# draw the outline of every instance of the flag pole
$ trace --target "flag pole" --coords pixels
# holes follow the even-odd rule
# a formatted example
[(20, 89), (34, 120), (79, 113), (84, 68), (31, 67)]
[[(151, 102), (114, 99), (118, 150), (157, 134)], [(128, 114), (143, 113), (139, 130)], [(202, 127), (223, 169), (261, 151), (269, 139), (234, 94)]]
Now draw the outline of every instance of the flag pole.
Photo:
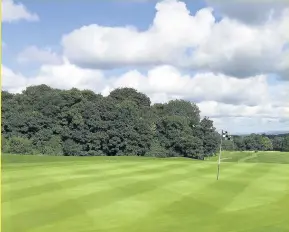
[(217, 180), (219, 180), (220, 169), (221, 155), (222, 151), (222, 147), (223, 133), (223, 129), (221, 132), (221, 137), (220, 148), (218, 160), (218, 164), (217, 175)]

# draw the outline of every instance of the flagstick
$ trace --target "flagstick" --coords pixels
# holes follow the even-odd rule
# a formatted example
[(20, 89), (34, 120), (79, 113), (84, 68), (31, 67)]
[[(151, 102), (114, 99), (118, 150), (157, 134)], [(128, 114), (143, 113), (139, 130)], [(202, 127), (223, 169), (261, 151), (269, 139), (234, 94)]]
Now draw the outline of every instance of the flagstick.
[(220, 166), (221, 159), (222, 147), (223, 130), (222, 129), (221, 136), (220, 151), (219, 153), (218, 164), (217, 176), (217, 180), (219, 180)]

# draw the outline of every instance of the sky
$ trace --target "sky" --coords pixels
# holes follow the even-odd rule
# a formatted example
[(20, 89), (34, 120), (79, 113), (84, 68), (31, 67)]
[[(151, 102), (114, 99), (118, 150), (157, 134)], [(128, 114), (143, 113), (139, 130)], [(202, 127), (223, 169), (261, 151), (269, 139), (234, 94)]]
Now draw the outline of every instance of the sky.
[(163, 103), (175, 99), (184, 99), (196, 103), (201, 111), (201, 115), (210, 117), (218, 130), (223, 129), (235, 134), (254, 133), (277, 131), (289, 131), (289, 0), (234, 0), (230, 1), (220, 0), (196, 0), (192, 1), (178, 0), (125, 0), (87, 1), (60, 1), (2, 0), (2, 89), (14, 93), (21, 93), (27, 86), (45, 84), (55, 88), (68, 89), (75, 87), (81, 89), (90, 89), (105, 96), (116, 87), (131, 87), (148, 95), (154, 103)]

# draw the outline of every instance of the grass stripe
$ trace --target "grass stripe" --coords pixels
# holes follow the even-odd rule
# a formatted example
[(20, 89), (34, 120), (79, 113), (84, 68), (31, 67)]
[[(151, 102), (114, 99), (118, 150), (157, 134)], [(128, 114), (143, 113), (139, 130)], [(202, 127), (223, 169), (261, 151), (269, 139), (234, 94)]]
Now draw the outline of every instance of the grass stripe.
[[(187, 173), (185, 174), (165, 173), (167, 174), (159, 173), (159, 176), (151, 179), (142, 181), (134, 180), (134, 182), (127, 185), (122, 186), (114, 188), (112, 192), (111, 190), (105, 191), (95, 192), (90, 194), (79, 197), (77, 200), (82, 206), (84, 210), (75, 210), (71, 207), (73, 200), (69, 199), (55, 206), (43, 209), (21, 213), (10, 217), (10, 220), (17, 220), (17, 225), (15, 225), (15, 230), (27, 231), (35, 227), (43, 226), (44, 225), (71, 217), (95, 208), (104, 207), (114, 202), (119, 201), (125, 198), (151, 191), (156, 188), (158, 188), (172, 182), (182, 179), (191, 177)], [(38, 217), (37, 221), (31, 219), (31, 215), (46, 215), (46, 217)], [(49, 214), (49, 212), (54, 212), (53, 214)], [(212, 169), (210, 166), (208, 168)]]
[(230, 211), (239, 210), (243, 208), (253, 207), (257, 205), (261, 205), (270, 203), (270, 202), (278, 200), (282, 196), (287, 193), (289, 189), (288, 188), (289, 178), (287, 175), (287, 181), (285, 180), (270, 183), (270, 185), (268, 185), (267, 177), (271, 177), (273, 179), (277, 179), (275, 171), (280, 168), (271, 166), (270, 169), (263, 173), (263, 175), (256, 178), (247, 185), (246, 189), (242, 193), (235, 197), (231, 204), (224, 209), (226, 211)]
[[(206, 218), (210, 215), (213, 215), (219, 211), (220, 205), (226, 204), (226, 201), (230, 201), (231, 197), (225, 194), (229, 194), (224, 188), (223, 184), (225, 181), (214, 181), (210, 181), (205, 184), (200, 188), (194, 189), (195, 191), (190, 192), (185, 195), (181, 195), (179, 199), (170, 203), (164, 207), (157, 209), (153, 212), (151, 212), (144, 217), (135, 222), (131, 227), (135, 228), (137, 229), (132, 231), (151, 231), (152, 229), (150, 225), (158, 226), (153, 230), (158, 231), (165, 231), (170, 228), (175, 226), (175, 224), (179, 225), (183, 223), (187, 225), (188, 224), (194, 225), (201, 218)], [(246, 187), (243, 185), (236, 185), (235, 190), (236, 191), (228, 192), (232, 195), (236, 194), (239, 190), (241, 191)], [(254, 166), (250, 165), (249, 167), (243, 166), (245, 168), (236, 175), (241, 175), (244, 170), (249, 171), (254, 169)], [(237, 165), (236, 164), (232, 165), (226, 165), (226, 169), (223, 171), (227, 170), (229, 174), (231, 169), (235, 169)], [(123, 232), (131, 226), (121, 229)], [(145, 226), (142, 222), (146, 221)], [(222, 198), (222, 192), (225, 195)], [(219, 199), (221, 201), (216, 204)], [(143, 225), (140, 228), (139, 225)]]
[[(12, 171), (16, 174), (14, 175), (11, 173), (4, 173), (3, 176), (4, 182), (8, 183), (10, 182), (11, 183), (24, 180), (24, 179), (35, 178), (40, 177), (47, 174), (52, 175), (50, 174), (55, 174), (72, 173), (77, 171), (78, 170), (92, 170), (96, 168), (115, 167), (115, 168), (120, 167), (123, 165), (125, 166), (142, 165), (142, 163), (136, 162), (128, 162), (112, 163), (108, 162), (106, 163), (98, 163), (86, 164), (88, 163), (78, 164), (76, 163), (72, 165), (66, 166), (45, 166), (45, 168), (41, 167), (39, 168), (26, 170), (26, 172), (21, 171), (21, 175), (19, 175), (19, 171), (16, 170)], [(37, 175), (34, 174), (37, 173)], [(7, 181), (4, 180), (7, 179)]]
[[(137, 179), (149, 179), (163, 175), (168, 171), (171, 173), (182, 173), (183, 167), (190, 167), (190, 165), (179, 164), (171, 163), (163, 163), (163, 167), (160, 166), (160, 164), (154, 165), (144, 165), (142, 170), (136, 167), (135, 168), (136, 171), (132, 172), (132, 170), (125, 175), (120, 176), (112, 175), (111, 178), (108, 178), (108, 173), (104, 173), (102, 178), (93, 178), (93, 175), (87, 176), (92, 178), (94, 180), (86, 182), (82, 180), (80, 183), (75, 186), (67, 186), (67, 182), (63, 181), (63, 177), (58, 177), (50, 178), (50, 182), (52, 182), (56, 189), (51, 189), (51, 186), (44, 185), (41, 187), (48, 187), (48, 189), (42, 192), (40, 188), (32, 193), (35, 193), (29, 195), (29, 189), (25, 191), (27, 191), (27, 196), (21, 195), (21, 191), (17, 192), (19, 197), (13, 199), (13, 205), (22, 205), (22, 210), (26, 210), (25, 209), (25, 202), (28, 202), (26, 206), (29, 206), (30, 201), (36, 202), (40, 198), (39, 202), (41, 205), (41, 200), (45, 200), (45, 198), (49, 198), (52, 193), (58, 201), (59, 194), (61, 196), (63, 190), (70, 192), (70, 194), (75, 193), (75, 195), (86, 194), (85, 189), (89, 189), (95, 191), (105, 188), (109, 189), (119, 183), (123, 184), (128, 181), (129, 182), (136, 181), (134, 176), (137, 176)], [(9, 198), (2, 202), (3, 206), (7, 205)], [(72, 176), (69, 183), (74, 183), (74, 179)], [(10, 212), (5, 215), (10, 216), (12, 210), (10, 210)], [(177, 169), (173, 169), (176, 164)], [(158, 169), (157, 173), (154, 169)], [(13, 210), (14, 213), (18, 210)], [(37, 196), (34, 194), (39, 193)], [(160, 172), (161, 169), (164, 172)], [(153, 170), (152, 167), (155, 167)], [(137, 175), (134, 173), (138, 173)], [(37, 204), (36, 205), (41, 206)]]
[[(78, 175), (91, 174), (96, 174), (103, 171), (117, 170), (128, 169), (126, 168), (136, 167), (140, 167), (147, 166), (146, 162), (142, 164), (136, 163), (116, 163), (114, 164), (95, 164), (87, 166), (83, 166), (75, 168), (76, 167), (69, 167), (69, 169), (65, 169), (59, 168), (56, 169), (56, 172), (52, 169), (50, 167), (48, 168), (40, 174), (39, 173), (36, 177), (34, 172), (29, 176), (20, 176), (8, 179), (10, 180), (8, 181), (4, 181), (4, 185), (6, 184), (10, 185), (14, 189), (21, 188), (21, 184), (18, 182), (25, 182), (22, 184), (26, 185), (26, 182), (30, 183), (35, 182), (35, 185), (40, 184), (42, 183), (42, 179), (46, 180), (45, 179), (45, 177), (56, 176), (61, 176), (61, 178), (65, 176), (70, 176), (80, 174)], [(15, 186), (11, 185), (15, 183)], [(135, 165), (138, 164), (138, 166)]]
[[(217, 162), (203, 161), (195, 161), (180, 159), (135, 159), (128, 157), (116, 157), (107, 159), (96, 157), (92, 157), (88, 159), (80, 157), (44, 158), (43, 162), (39, 162), (43, 157), (32, 158), (31, 167), (29, 172), (29, 161), (21, 158), (17, 164), (11, 166), (3, 172), (5, 180), (13, 180), (3, 185), (6, 201), (2, 203), (2, 231), (16, 231), (43, 232), (58, 231), (81, 232), (79, 231), (118, 232), (145, 232), (150, 231), (167, 232), (180, 231), (185, 232), (192, 231), (205, 232), (212, 231), (217, 232), (244, 231), (254, 232), (289, 231), (287, 220), (289, 213), (289, 165), (248, 163), (242, 162), (221, 162), (220, 180), (216, 181)], [(57, 161), (70, 160), (67, 164), (47, 162), (44, 160)], [(264, 158), (270, 161), (267, 154), (263, 157), (259, 153), (257, 159)], [(13, 193), (10, 201), (8, 192)], [(86, 165), (83, 161), (84, 159), (89, 160)]]
[(135, 167), (135, 169), (130, 169), (123, 171), (120, 173), (118, 172), (114, 173), (104, 172), (97, 176), (91, 175), (76, 177), (72, 176), (68, 179), (60, 180), (56, 182), (50, 178), (50, 182), (39, 185), (23, 188), (9, 191), (9, 192), (5, 191), (2, 195), (2, 202), (11, 201), (21, 198), (23, 198), (44, 193), (46, 190), (51, 192), (59, 190), (59, 185), (64, 185), (67, 189), (73, 187), (79, 186), (85, 183), (97, 182), (99, 180), (106, 179), (106, 180), (114, 178), (127, 177), (131, 175), (139, 174), (143, 173), (157, 173), (161, 171), (165, 171), (170, 169), (174, 167), (183, 166), (187, 166), (187, 163), (170, 163), (168, 164), (161, 164), (161, 166), (157, 166), (152, 168), (142, 167), (144, 168)]

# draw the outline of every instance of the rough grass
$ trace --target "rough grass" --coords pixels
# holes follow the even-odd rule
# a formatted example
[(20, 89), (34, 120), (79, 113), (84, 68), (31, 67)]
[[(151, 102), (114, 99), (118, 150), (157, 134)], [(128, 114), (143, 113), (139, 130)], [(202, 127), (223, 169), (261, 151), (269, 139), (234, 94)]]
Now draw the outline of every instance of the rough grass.
[[(266, 153), (261, 162), (270, 161), (266, 163), (222, 162), (220, 180), (216, 182), (216, 161), (196, 161), (185, 159), (157, 159), (133, 157), (65, 157), (31, 156), (2, 156), (2, 231), (9, 232), (52, 232), (82, 232), (86, 231), (109, 232), (185, 232), (190, 231), (205, 232), (230, 232), (234, 231), (263, 232), (282, 232), (289, 231), (288, 217), (289, 213), (289, 164), (284, 165), (269, 162), (277, 160), (280, 164), (287, 160), (281, 155), (280, 161)], [(238, 156), (238, 160), (242, 159), (239, 153), (234, 158)], [(258, 157), (251, 160), (258, 161)]]

